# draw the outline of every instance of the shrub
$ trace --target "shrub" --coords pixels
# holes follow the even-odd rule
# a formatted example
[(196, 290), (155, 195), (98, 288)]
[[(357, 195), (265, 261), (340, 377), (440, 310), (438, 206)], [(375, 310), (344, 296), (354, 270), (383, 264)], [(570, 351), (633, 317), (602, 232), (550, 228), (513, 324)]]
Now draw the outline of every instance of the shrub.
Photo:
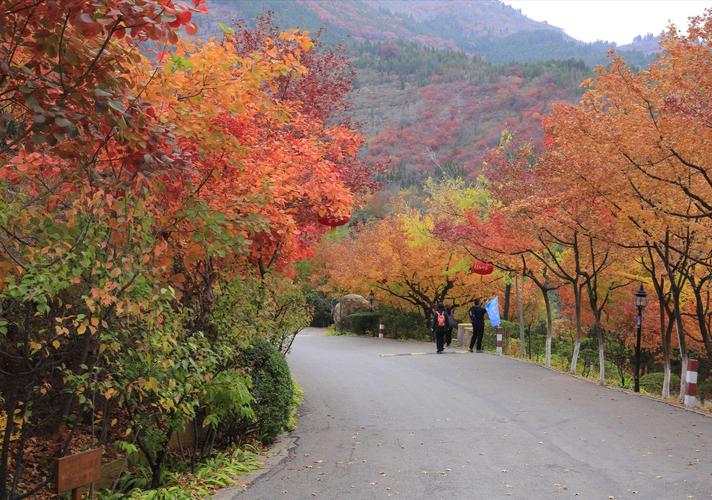
[(333, 323), (332, 316), (332, 307), (331, 300), (322, 293), (316, 290), (308, 289), (306, 295), (308, 303), (313, 308), (313, 316), (310, 326), (315, 327), (327, 327)]
[(697, 385), (698, 394), (698, 398), (703, 402), (712, 402), (712, 377)]
[[(640, 379), (640, 386), (647, 392), (653, 394), (661, 394), (663, 385), (664, 373), (662, 372), (653, 372), (643, 375)], [(680, 377), (672, 372), (670, 384), (671, 392), (675, 392), (676, 388), (680, 387)]]
[(417, 312), (405, 310), (384, 304), (378, 307), (378, 314), (380, 319), (383, 319), (385, 326), (385, 335), (392, 338), (398, 338), (424, 340), (430, 340), (430, 330), (426, 325), (423, 316)]
[(272, 441), (283, 431), (287, 428), (290, 417), (294, 391), (289, 369), (285, 358), (271, 343), (259, 337), (249, 348), (243, 350), (241, 354), (241, 364), (249, 369), (252, 380), (252, 388), (251, 392), (254, 399), (253, 407), (255, 419), (254, 430), (257, 438), (264, 443), (268, 443)]
[(379, 318), (378, 313), (370, 311), (359, 311), (357, 312), (345, 317), (342, 322), (342, 329), (353, 332), (360, 335), (366, 334), (368, 332), (375, 332), (378, 328)]

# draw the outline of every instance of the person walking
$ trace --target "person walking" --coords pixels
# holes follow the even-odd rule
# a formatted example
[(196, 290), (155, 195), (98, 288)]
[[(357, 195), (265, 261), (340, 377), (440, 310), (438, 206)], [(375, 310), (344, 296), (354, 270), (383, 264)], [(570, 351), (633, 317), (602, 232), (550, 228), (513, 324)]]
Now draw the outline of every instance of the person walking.
[(444, 346), (444, 341), (447, 330), (447, 311), (442, 303), (438, 303), (434, 312), (432, 328), (434, 336), (435, 336), (437, 352), (439, 354), (443, 352)]
[(456, 306), (451, 305), (446, 308), (447, 322), (447, 328), (444, 341), (446, 346), (450, 347), (452, 340), (452, 333), (453, 329), (457, 327), (457, 321), (454, 316), (454, 307)]
[(486, 309), (482, 307), (480, 299), (475, 299), (473, 307), (470, 308), (469, 312), (469, 316), (472, 323), (473, 331), (469, 347), (469, 352), (472, 352), (476, 342), (476, 348), (478, 353), (482, 352), (482, 342), (484, 334), (484, 317), (487, 313)]

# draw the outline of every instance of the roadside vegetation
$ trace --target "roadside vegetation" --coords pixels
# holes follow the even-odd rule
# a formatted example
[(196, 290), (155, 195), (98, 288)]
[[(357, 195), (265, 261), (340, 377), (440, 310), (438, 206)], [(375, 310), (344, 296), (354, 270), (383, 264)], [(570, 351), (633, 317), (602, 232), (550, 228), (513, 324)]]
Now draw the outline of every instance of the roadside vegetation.
[(97, 484), (105, 498), (199, 498), (257, 465), (257, 453), (295, 423), (295, 405), (300, 401), (285, 359), (297, 332), (312, 321), (318, 308), (294, 268), (323, 233), (348, 221), (356, 200), (374, 187), (372, 171), (357, 155), (363, 138), (350, 124), (337, 118), (354, 75), (340, 52), (318, 47), (318, 39), (300, 31), (279, 32), (266, 16), (256, 27), (222, 25), (221, 36), (197, 41), (194, 17), (207, 12), (204, 0), (109, 0), (105, 2), (20, 0), (0, 6), (0, 364), (0, 500), (53, 497), (55, 458), (99, 447), (110, 475)]

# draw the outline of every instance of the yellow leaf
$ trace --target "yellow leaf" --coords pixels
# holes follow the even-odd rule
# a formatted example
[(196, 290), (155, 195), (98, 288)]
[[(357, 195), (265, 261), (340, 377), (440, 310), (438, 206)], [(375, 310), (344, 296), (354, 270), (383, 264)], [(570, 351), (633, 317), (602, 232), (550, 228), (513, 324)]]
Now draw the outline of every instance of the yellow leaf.
[(158, 388), (158, 381), (154, 377), (150, 377), (146, 383), (144, 384), (144, 388), (156, 391)]
[(52, 345), (55, 349), (59, 349), (60, 345), (60, 343), (59, 341), (55, 339), (56, 340), (52, 341)]

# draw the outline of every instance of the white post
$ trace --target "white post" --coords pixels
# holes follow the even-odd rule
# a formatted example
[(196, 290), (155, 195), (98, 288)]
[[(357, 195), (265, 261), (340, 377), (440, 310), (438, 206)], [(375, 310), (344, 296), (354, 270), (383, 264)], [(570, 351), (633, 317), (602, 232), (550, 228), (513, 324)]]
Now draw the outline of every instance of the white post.
[(501, 327), (497, 327), (496, 332), (496, 351), (497, 355), (502, 355), (502, 329)]
[(697, 383), (699, 364), (699, 360), (688, 359), (685, 381), (685, 388), (684, 403), (686, 407), (693, 408), (697, 406), (697, 400), (696, 396), (697, 392)]
[(385, 321), (381, 320), (379, 322), (379, 337), (380, 339), (384, 338), (384, 322)]

